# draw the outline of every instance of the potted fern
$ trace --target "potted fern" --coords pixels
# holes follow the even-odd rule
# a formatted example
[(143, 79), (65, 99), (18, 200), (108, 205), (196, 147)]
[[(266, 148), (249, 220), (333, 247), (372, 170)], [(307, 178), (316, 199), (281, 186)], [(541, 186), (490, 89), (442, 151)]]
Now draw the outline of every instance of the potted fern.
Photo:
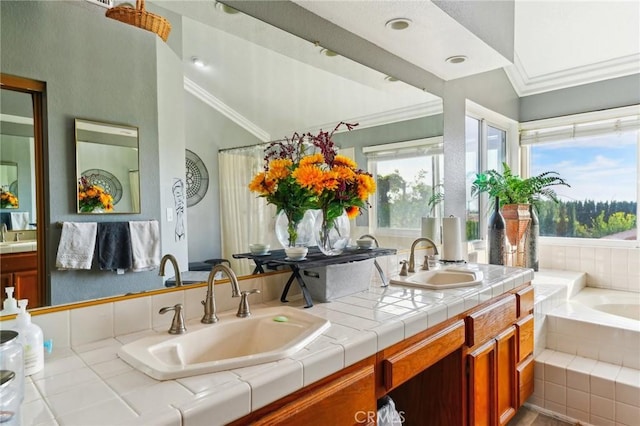
[[(510, 244), (517, 247), (523, 244), (522, 236), (529, 230), (529, 236), (527, 240), (527, 250), (518, 249), (515, 265), (531, 267), (537, 270), (537, 239), (539, 226), (533, 206), (540, 200), (547, 199), (558, 202), (557, 194), (553, 188), (555, 186), (571, 186), (554, 171), (547, 171), (528, 178), (524, 178), (514, 174), (507, 164), (503, 162), (503, 172), (501, 173), (493, 169), (477, 174), (472, 186), (472, 196), (485, 192), (491, 197), (493, 202), (497, 202), (506, 222), (506, 234)], [(527, 258), (523, 257), (525, 251), (527, 252)]]

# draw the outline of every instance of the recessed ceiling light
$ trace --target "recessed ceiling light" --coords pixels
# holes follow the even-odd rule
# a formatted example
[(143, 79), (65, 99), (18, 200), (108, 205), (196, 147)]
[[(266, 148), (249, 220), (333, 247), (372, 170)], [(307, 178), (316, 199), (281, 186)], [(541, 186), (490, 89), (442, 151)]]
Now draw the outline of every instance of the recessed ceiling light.
[(394, 30), (404, 30), (408, 28), (411, 24), (413, 22), (409, 19), (405, 18), (397, 18), (387, 21), (385, 25), (387, 27), (386, 28)]
[(322, 48), (320, 52), (320, 54), (321, 54), (328, 57), (334, 57), (338, 56), (338, 54), (330, 49)]
[(221, 11), (227, 14), (231, 14), (231, 15), (240, 13), (238, 10), (227, 5), (217, 1), (216, 3), (216, 7)]
[(395, 82), (399, 81), (396, 77), (390, 76), (386, 75), (388, 76), (385, 76), (384, 80), (388, 82)]
[(195, 56), (191, 58), (191, 61), (196, 67), (201, 68), (205, 68), (206, 66), (205, 62), (201, 59)]
[(452, 64), (457, 64), (465, 62), (467, 59), (467, 57), (463, 55), (454, 55), (456, 56), (452, 56), (446, 59), (445, 62)]

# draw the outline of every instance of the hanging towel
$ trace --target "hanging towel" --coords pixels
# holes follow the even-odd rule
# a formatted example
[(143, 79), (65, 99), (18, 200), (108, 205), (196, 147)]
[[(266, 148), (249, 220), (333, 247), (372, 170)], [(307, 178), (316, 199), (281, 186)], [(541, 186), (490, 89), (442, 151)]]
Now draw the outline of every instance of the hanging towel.
[(97, 239), (98, 254), (97, 259), (100, 270), (112, 270), (120, 272), (132, 268), (132, 249), (128, 222), (98, 222)]
[(131, 237), (131, 242), (133, 258), (133, 272), (149, 271), (159, 267), (160, 261), (160, 246), (159, 223), (155, 220), (150, 221), (133, 221), (129, 222), (129, 226)]
[(86, 222), (82, 223), (72, 222), (64, 222), (63, 226), (56, 259), (56, 267), (61, 270), (72, 269), (91, 269), (91, 265), (94, 254), (97, 230), (97, 224), (94, 222)]
[(11, 222), (11, 230), (25, 230), (30, 229), (29, 221), (29, 212), (10, 212)]

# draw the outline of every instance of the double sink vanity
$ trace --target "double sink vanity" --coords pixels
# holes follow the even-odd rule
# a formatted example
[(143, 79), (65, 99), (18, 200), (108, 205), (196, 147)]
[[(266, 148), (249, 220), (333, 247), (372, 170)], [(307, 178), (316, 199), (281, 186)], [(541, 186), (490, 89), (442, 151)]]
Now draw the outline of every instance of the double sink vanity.
[[(301, 298), (284, 305), (276, 297), (251, 306), (251, 317), (237, 318), (235, 309), (222, 313), (217, 324), (201, 324), (190, 301), (202, 298), (203, 286), (195, 285), (164, 294), (163, 302), (179, 292), (190, 311), (186, 323), (186, 334), (168, 335), (166, 326), (127, 335), (118, 335), (114, 330), (112, 338), (73, 348), (71, 352), (98, 376), (96, 386), (108, 388), (111, 399), (97, 393), (94, 400), (84, 391), (84, 399), (92, 402), (83, 412), (84, 424), (108, 424), (117, 418), (105, 418), (104, 404), (117, 402), (131, 413), (118, 424), (224, 424), (374, 424), (378, 399), (390, 395), (406, 424), (429, 425), (506, 424), (533, 389), (533, 295), (532, 270), (480, 264), (457, 268), (419, 271), (406, 277), (392, 277), (389, 287), (381, 287), (374, 274), (370, 289), (305, 309)], [(87, 354), (97, 352), (122, 374), (106, 376)], [(47, 386), (47, 368), (59, 368), (56, 358), (46, 362), (44, 373), (30, 379), (40, 391)], [(72, 416), (56, 415), (55, 397), (44, 399), (59, 425), (74, 424)], [(281, 289), (287, 274), (268, 274), (262, 280), (262, 290), (276, 282)], [(224, 282), (216, 287), (218, 298), (230, 298)], [(412, 278), (429, 286), (395, 284)], [(397, 263), (396, 255), (378, 259), (388, 264)], [(114, 301), (112, 313), (125, 312), (118, 307)], [(123, 381), (145, 384), (122, 386)], [(256, 284), (243, 282), (245, 287)]]

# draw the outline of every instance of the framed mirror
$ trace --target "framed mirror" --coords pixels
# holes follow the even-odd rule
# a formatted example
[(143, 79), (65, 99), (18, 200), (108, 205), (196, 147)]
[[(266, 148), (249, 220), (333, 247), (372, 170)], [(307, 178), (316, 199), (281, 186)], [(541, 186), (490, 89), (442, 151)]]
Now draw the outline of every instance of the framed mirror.
[(77, 200), (77, 212), (91, 214), (120, 213), (140, 213), (140, 191), (138, 141), (138, 128), (126, 125), (100, 122), (81, 119), (75, 119), (77, 181), (78, 185)]
[(16, 162), (2, 161), (0, 164), (0, 190), (1, 192), (0, 207), (4, 209), (15, 209), (19, 208), (18, 187), (18, 165)]

